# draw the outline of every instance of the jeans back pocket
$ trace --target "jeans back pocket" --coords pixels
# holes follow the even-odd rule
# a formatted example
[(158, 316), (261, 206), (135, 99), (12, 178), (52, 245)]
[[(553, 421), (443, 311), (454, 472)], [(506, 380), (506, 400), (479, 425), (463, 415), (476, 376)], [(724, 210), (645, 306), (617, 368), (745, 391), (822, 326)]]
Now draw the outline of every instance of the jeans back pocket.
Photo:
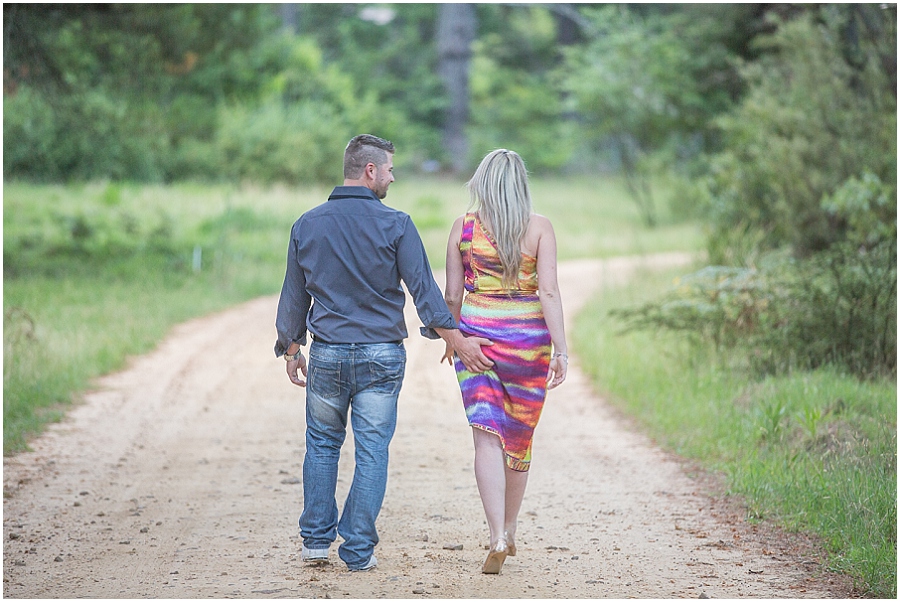
[(399, 392), (405, 372), (406, 358), (405, 353), (402, 349), (400, 353), (393, 352), (382, 354), (369, 359), (367, 364), (368, 372), (368, 383), (366, 389), (371, 391), (393, 395)]
[(340, 363), (322, 363), (315, 361), (311, 361), (309, 368), (309, 376), (307, 385), (311, 393), (322, 398), (335, 398), (340, 396), (341, 392), (341, 370)]

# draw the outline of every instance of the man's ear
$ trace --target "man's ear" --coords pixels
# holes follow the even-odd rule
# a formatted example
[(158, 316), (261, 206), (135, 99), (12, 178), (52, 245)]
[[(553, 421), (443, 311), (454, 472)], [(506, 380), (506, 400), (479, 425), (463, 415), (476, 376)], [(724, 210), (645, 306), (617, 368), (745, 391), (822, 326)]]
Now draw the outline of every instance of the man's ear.
[(376, 176), (377, 172), (377, 168), (374, 163), (370, 163), (372, 162), (366, 164), (364, 172), (369, 178), (374, 180)]

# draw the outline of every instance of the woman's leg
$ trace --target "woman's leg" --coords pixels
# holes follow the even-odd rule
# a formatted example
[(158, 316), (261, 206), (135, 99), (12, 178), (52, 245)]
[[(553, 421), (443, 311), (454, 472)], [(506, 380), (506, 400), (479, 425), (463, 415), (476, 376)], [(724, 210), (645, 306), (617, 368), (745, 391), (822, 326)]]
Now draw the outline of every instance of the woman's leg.
[[(475, 476), (490, 531), (490, 542), (492, 547), (503, 535), (505, 526), (507, 487), (506, 480), (507, 476), (503, 450), (498, 436), (478, 428), (472, 428), (475, 448)], [(519, 496), (519, 505), (522, 500)]]
[(504, 530), (508, 533), (509, 543), (514, 543), (517, 524), (517, 518), (523, 499), (528, 477), (528, 472), (517, 471), (505, 466), (505, 478), (506, 488), (505, 495)]

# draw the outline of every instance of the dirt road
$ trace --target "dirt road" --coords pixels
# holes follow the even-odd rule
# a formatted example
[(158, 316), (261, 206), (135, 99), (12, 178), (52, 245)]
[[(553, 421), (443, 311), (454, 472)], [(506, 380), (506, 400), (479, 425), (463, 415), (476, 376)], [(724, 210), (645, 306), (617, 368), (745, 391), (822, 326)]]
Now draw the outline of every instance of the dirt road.
[[(335, 598), (740, 598), (843, 597), (847, 591), (787, 542), (746, 526), (721, 502), (709, 497), (703, 480), (687, 476), (685, 465), (653, 445), (592, 393), (575, 357), (568, 382), (550, 393), (535, 439), (533, 467), (522, 510), (517, 557), (508, 560), (500, 576), (480, 574), (488, 534), (474, 479), (472, 443), (452, 369), (438, 363), (443, 345), (414, 335), (408, 341), (408, 365), (391, 459), (388, 490), (379, 522), (378, 569), (367, 573), (349, 573), (340, 561), (317, 567), (301, 563), (296, 523), (301, 507), (301, 468), (304, 451), (304, 391), (289, 384), (282, 361), (273, 358), (275, 298), (268, 297), (177, 327), (155, 352), (135, 359), (127, 370), (99, 380), (96, 391), (32, 445), (35, 451), (4, 459), (4, 596), (14, 598), (257, 598), (302, 597)], [(597, 286), (630, 276), (639, 265), (683, 264), (687, 257), (670, 255), (638, 259), (569, 262), (560, 266), (560, 282), (568, 320)], [(338, 497), (340, 506), (352, 477), (352, 443), (349, 439), (342, 458)], [(410, 310), (407, 322), (416, 333), (418, 321)]]

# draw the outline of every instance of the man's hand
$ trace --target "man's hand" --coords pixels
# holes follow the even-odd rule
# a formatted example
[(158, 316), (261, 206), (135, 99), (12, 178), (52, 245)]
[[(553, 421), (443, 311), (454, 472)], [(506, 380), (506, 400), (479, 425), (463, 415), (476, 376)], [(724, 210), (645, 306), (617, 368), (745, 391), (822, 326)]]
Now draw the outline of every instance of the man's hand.
[(454, 350), (448, 341), (445, 345), (445, 352), (440, 361), (441, 364), (446, 360), (449, 365), (453, 368), (454, 362), (453, 363)]
[[(286, 368), (289, 379), (296, 385), (302, 387), (306, 387), (307, 365), (305, 357), (301, 354), (297, 360), (290, 360), (286, 361)], [(298, 368), (304, 377), (302, 380), (298, 375)]]
[(489, 370), (494, 364), (483, 352), (481, 348), (483, 345), (488, 346), (494, 345), (491, 341), (485, 338), (479, 337), (464, 337), (460, 335), (458, 341), (455, 342), (454, 349), (468, 371), (475, 373), (480, 373)]
[(444, 358), (452, 359), (452, 351), (456, 352), (468, 371), (478, 373), (488, 370), (495, 364), (480, 350), (483, 345), (490, 346), (494, 344), (485, 338), (475, 336), (466, 338), (458, 329), (434, 328), (435, 332), (447, 343)]

